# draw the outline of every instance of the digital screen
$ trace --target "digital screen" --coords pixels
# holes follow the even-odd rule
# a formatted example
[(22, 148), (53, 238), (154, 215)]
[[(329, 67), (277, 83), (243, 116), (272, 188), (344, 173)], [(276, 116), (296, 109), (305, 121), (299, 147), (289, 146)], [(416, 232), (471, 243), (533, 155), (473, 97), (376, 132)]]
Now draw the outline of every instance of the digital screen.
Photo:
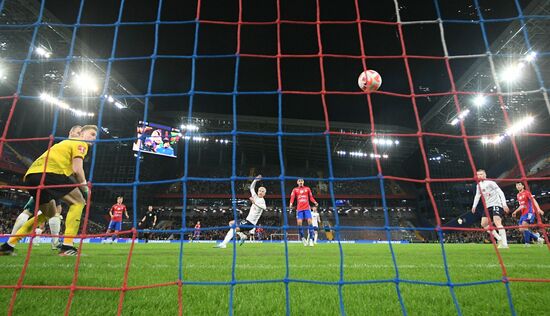
[(137, 139), (133, 145), (133, 150), (148, 153), (177, 158), (177, 145), (181, 137), (181, 133), (179, 129), (174, 128), (158, 124), (140, 121), (137, 126)]

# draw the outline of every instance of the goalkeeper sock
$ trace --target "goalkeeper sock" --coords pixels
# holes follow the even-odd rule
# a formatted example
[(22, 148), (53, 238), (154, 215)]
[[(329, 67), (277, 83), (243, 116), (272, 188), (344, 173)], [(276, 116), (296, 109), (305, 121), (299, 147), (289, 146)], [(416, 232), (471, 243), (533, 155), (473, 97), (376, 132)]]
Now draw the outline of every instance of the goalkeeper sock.
[[(61, 226), (61, 219), (59, 215), (58, 215), (49, 219), (48, 223), (50, 228), (50, 231), (52, 235), (59, 235)], [(57, 236), (52, 236), (52, 241), (51, 239), (52, 246), (56, 246), (57, 245), (59, 241), (59, 237)]]
[(230, 229), (227, 233), (223, 241), (222, 240), (222, 244), (226, 245), (227, 244), (230, 242), (234, 235), (234, 230), (232, 229)]
[(16, 235), (17, 231), (27, 222), (30, 216), (24, 212), (20, 214), (19, 215), (16, 220), (12, 230), (11, 235)]
[[(32, 230), (32, 229), (34, 222), (34, 218), (31, 218), (21, 226), (21, 228), (15, 233), (18, 235), (24, 235), (29, 234)], [(9, 246), (15, 247), (15, 245), (24, 237), (22, 236), (18, 237), (13, 237), (9, 238), (8, 242), (7, 242)], [(47, 218), (44, 214), (41, 214), (36, 218), (37, 222), (37, 227), (41, 224), (45, 222)]]
[(69, 246), (73, 247), (73, 239), (78, 233), (79, 228), (80, 224), (80, 220), (85, 204), (72, 204), (69, 208), (66, 219), (66, 225), (65, 234), (63, 245)]
[(524, 242), (525, 244), (529, 244), (531, 239), (531, 235), (529, 231), (528, 230), (524, 230), (526, 231), (523, 231)]

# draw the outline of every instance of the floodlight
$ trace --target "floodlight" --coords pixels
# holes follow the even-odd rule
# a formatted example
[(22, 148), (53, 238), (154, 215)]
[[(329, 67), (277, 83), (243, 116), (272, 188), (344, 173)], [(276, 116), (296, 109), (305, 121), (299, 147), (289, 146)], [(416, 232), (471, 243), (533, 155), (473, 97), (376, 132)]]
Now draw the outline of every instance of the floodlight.
[(50, 58), (51, 56), (51, 52), (50, 52), (44, 48), (40, 46), (39, 46), (35, 48), (34, 52), (39, 56), (43, 58)]
[(473, 104), (477, 107), (480, 107), (486, 104), (487, 100), (485, 96), (481, 95), (477, 95), (473, 100)]
[(80, 117), (84, 116), (93, 117), (94, 113), (90, 112), (86, 112), (81, 110), (75, 109), (70, 107), (70, 105), (52, 96), (45, 92), (44, 92), (40, 94), (40, 99), (44, 102), (54, 105), (58, 106), (59, 108), (67, 110), (71, 112), (76, 116), (80, 116)]
[(534, 118), (532, 116), (528, 116), (513, 124), (512, 125), (511, 127), (506, 130), (506, 135), (512, 135), (524, 130), (530, 125), (534, 122)]
[(81, 73), (79, 74), (75, 74), (74, 77), (73, 82), (77, 87), (81, 89), (83, 93), (90, 92), (95, 92), (98, 90), (98, 86), (96, 81), (96, 77), (95, 79), (92, 74), (88, 73)]
[(459, 120), (460, 119), (464, 119), (470, 112), (470, 110), (468, 109), (464, 110), (458, 115)]
[(501, 78), (500, 76), (501, 81), (505, 81), (509, 83), (512, 83), (520, 79), (522, 74), (522, 68), (524, 68), (525, 64), (523, 63), (518, 63), (518, 64), (507, 66), (501, 73)]
[(533, 51), (532, 51), (523, 59), (527, 62), (531, 62), (535, 60), (537, 56), (537, 52)]

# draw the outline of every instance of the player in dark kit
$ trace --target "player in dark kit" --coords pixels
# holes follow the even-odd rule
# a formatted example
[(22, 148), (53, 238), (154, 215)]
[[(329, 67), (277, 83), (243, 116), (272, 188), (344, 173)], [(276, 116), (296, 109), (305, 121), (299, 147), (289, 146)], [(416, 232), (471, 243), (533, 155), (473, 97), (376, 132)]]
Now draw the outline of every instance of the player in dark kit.
[[(155, 211), (154, 211), (152, 206), (148, 206), (148, 211), (139, 223), (138, 225), (141, 229), (148, 230), (152, 230), (156, 224), (157, 220), (157, 216)], [(147, 232), (144, 235), (146, 244), (151, 238), (153, 233)]]

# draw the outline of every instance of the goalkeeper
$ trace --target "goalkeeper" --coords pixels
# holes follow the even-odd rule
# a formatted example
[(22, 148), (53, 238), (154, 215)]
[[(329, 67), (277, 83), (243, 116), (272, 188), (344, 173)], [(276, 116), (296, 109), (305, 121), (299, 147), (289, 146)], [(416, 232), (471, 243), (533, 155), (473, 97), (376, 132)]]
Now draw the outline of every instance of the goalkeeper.
[[(43, 212), (37, 215), (37, 225), (43, 224), (48, 218), (55, 216), (57, 207), (55, 199), (60, 199), (69, 205), (69, 209), (66, 220), (66, 228), (64, 241), (59, 253), (60, 256), (73, 256), (77, 255), (77, 250), (73, 245), (73, 237), (77, 235), (80, 224), (80, 218), (86, 202), (88, 190), (83, 165), (83, 161), (88, 151), (88, 147), (96, 138), (98, 128), (94, 125), (87, 125), (81, 128), (81, 133), (78, 139), (68, 139), (54, 145), (33, 162), (24, 177), (25, 185), (36, 187), (40, 185), (44, 175), (44, 185), (68, 185), (79, 184), (79, 187), (58, 187), (41, 189), (39, 200), (37, 189), (28, 190), (34, 199), (38, 201), (39, 209)], [(34, 218), (28, 220), (17, 232), (18, 237), (12, 237), (0, 247), (0, 255), (10, 255), (14, 253), (14, 247), (23, 236), (31, 232), (34, 222)], [(71, 176), (77, 179), (76, 183)]]
[[(12, 229), (11, 235), (16, 235), (17, 231), (33, 216), (35, 207), (35, 199), (31, 196), (21, 212), (16, 219), (16, 220)], [(51, 217), (48, 222), (50, 229), (51, 235), (59, 235), (61, 226), (61, 205), (58, 204), (56, 210), (55, 216)], [(69, 134), (69, 139), (79, 139), (82, 127), (79, 125), (75, 125), (70, 129)], [(52, 237), (52, 250), (57, 250), (61, 246), (59, 243), (59, 237)]]

